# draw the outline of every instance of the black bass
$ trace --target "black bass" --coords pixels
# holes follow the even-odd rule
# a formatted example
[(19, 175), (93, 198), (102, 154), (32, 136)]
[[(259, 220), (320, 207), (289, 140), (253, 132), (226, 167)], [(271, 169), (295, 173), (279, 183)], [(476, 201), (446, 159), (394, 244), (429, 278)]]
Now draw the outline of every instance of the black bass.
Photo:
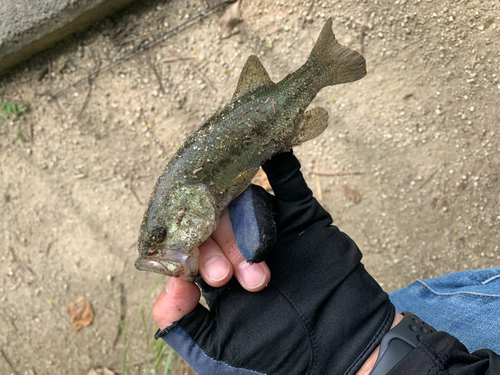
[(264, 67), (256, 56), (250, 56), (243, 69), (231, 102), (211, 117), (194, 133), (188, 138), (169, 162), (156, 183), (141, 225), (138, 243), (139, 257), (135, 263), (136, 268), (194, 281), (198, 272), (198, 246), (209, 237), (216, 227), (220, 214), (249, 184), (261, 165), (273, 156), (320, 135), (328, 125), (328, 114), (325, 109), (318, 107), (306, 112), (308, 105), (323, 87), (355, 81), (367, 75), (365, 59), (358, 53), (338, 43), (332, 31), (332, 20), (328, 19), (306, 63), (296, 71), (277, 83), (272, 82)]

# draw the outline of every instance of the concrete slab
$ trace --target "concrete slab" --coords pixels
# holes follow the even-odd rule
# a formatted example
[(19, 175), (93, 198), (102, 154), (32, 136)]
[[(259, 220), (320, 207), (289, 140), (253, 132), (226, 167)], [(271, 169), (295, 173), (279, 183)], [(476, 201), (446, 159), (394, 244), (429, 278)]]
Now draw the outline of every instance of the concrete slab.
[(131, 3), (134, 0), (2, 0), (0, 4), (0, 73), (33, 55), (49, 47), (70, 34), (83, 30), (91, 24)]

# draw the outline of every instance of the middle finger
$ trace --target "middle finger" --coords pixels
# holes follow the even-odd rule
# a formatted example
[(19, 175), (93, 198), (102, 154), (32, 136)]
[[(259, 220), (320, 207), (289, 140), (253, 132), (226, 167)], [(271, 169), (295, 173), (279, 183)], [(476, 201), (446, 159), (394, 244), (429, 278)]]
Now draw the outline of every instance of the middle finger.
[(262, 289), (266, 286), (270, 279), (270, 271), (265, 262), (250, 264), (244, 259), (239, 250), (237, 244), (232, 228), (232, 224), (229, 215), (229, 211), (225, 210), (220, 218), (219, 224), (216, 230), (212, 235), (212, 239), (217, 243), (223, 254), (229, 261), (232, 265), (233, 271), (235, 276), (245, 290), (253, 291), (257, 291)]
[(204, 280), (210, 285), (214, 287), (219, 287), (226, 284), (233, 275), (233, 267), (230, 261), (225, 256), (221, 248), (213, 238), (210, 237), (200, 245), (199, 250), (200, 250), (199, 257), (199, 271)]

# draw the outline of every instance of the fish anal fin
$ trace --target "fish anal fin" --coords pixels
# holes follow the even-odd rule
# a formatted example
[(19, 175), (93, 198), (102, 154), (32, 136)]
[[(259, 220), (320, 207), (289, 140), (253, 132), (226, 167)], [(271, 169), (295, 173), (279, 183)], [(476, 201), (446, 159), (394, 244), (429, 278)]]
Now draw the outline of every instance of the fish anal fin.
[(301, 144), (318, 136), (324, 132), (328, 125), (328, 112), (324, 108), (320, 107), (316, 107), (311, 110), (305, 112), (297, 130), (294, 135), (291, 141), (291, 146), (296, 146)]
[(239, 173), (239, 174), (232, 182), (234, 186), (241, 185), (245, 185), (244, 187), (245, 189), (247, 184), (248, 186), (248, 182), (252, 180), (255, 175), (258, 171), (258, 169), (252, 168), (251, 169), (245, 170)]
[(260, 61), (256, 55), (250, 55), (244, 66), (240, 75), (236, 90), (233, 96), (233, 100), (234, 100), (258, 88), (267, 84), (272, 83), (272, 81), (269, 76), (269, 75)]

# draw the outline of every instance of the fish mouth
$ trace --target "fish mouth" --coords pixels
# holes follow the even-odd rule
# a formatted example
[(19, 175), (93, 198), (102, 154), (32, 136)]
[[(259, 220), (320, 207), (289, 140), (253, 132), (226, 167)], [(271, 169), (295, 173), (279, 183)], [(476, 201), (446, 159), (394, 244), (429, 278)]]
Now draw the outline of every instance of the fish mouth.
[(168, 249), (164, 249), (156, 252), (150, 253), (144, 256), (140, 256), (135, 262), (135, 267), (139, 270), (152, 272), (175, 277), (180, 277), (188, 281), (194, 281), (198, 273), (198, 259), (199, 251), (197, 247), (191, 250), (191, 257), (183, 252)]

